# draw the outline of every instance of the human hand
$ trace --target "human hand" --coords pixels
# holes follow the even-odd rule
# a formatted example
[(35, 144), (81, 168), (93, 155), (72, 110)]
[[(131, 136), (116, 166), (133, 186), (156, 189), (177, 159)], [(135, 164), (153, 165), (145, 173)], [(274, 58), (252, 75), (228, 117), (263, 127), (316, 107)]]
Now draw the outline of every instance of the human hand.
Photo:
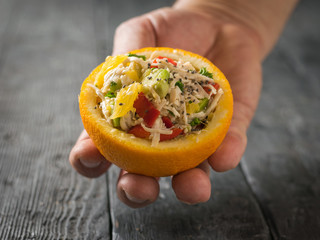
[[(228, 132), (223, 142), (214, 154), (196, 168), (178, 174), (172, 177), (172, 186), (179, 200), (191, 204), (207, 201), (210, 197), (211, 191), (211, 185), (209, 177), (209, 165), (216, 171), (227, 171), (237, 166), (244, 152), (247, 140), (246, 132), (255, 111), (259, 98), (261, 83), (261, 55), (259, 34), (251, 28), (231, 17), (224, 18), (219, 14), (211, 16), (187, 9), (173, 8), (164, 8), (130, 20), (120, 25), (116, 32), (114, 44), (114, 54), (121, 54), (138, 48), (162, 46), (184, 49), (201, 55), (209, 59), (223, 71), (229, 81), (234, 95), (234, 115)], [(143, 207), (155, 201), (159, 193), (158, 179), (126, 172), (122, 170), (117, 183), (117, 192), (120, 200), (132, 207)], [(105, 173), (111, 164), (100, 154), (85, 131), (80, 136), (70, 154), (70, 161), (73, 167), (81, 174), (88, 177), (97, 177)]]

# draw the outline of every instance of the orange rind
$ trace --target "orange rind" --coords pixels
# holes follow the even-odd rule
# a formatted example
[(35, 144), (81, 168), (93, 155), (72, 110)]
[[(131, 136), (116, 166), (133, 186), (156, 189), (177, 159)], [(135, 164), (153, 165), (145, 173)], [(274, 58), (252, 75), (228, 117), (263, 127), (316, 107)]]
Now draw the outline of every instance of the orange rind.
[[(231, 121), (233, 110), (233, 98), (231, 89), (229, 83), (223, 73), (212, 63), (207, 59), (198, 55), (184, 50), (167, 48), (145, 48), (133, 51), (131, 53), (144, 55), (148, 57), (153, 56), (162, 56), (174, 59), (180, 58), (182, 60), (191, 62), (193, 66), (198, 69), (205, 67), (209, 72), (213, 73), (213, 78), (220, 86), (224, 92), (207, 126), (198, 133), (192, 134), (186, 134), (185, 136), (170, 140), (161, 142), (156, 146), (151, 146), (151, 141), (147, 139), (138, 138), (114, 127), (105, 120), (101, 111), (97, 106), (99, 99), (94, 89), (88, 85), (95, 83), (97, 76), (101, 79), (101, 72), (106, 75), (107, 71), (103, 68), (104, 62), (95, 68), (82, 84), (79, 100), (80, 113), (84, 127), (97, 148), (106, 159), (119, 167), (129, 172), (149, 176), (157, 177), (174, 175), (178, 173), (195, 167), (212, 155), (222, 142), (228, 130)], [(115, 66), (109, 66), (110, 69)]]

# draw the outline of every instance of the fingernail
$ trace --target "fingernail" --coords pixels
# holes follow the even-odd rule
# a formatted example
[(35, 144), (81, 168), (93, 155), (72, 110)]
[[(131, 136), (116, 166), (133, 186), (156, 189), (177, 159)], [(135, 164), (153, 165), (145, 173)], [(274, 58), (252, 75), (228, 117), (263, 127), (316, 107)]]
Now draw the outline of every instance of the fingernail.
[(96, 162), (98, 161), (90, 161), (82, 159), (80, 159), (78, 160), (82, 163), (81, 164), (88, 168), (95, 168), (99, 166), (102, 162), (100, 161)]
[(146, 200), (138, 199), (132, 196), (125, 191), (123, 190), (125, 194), (125, 195), (129, 201), (130, 200), (132, 202), (140, 204), (141, 203), (143, 203), (149, 200)]
[(194, 205), (194, 203), (190, 203), (185, 201), (179, 200), (183, 203), (191, 206), (192, 205)]
[(189, 205), (194, 205), (194, 203), (189, 202), (185, 200), (183, 200), (177, 197), (178, 200), (183, 203)]

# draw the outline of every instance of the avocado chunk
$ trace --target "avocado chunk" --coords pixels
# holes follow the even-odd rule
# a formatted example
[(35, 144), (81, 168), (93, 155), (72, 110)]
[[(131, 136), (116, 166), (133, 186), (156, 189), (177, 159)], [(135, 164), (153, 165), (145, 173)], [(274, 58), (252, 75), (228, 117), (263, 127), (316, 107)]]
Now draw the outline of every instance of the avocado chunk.
[(140, 81), (142, 81), (149, 76), (149, 78), (152, 74), (152, 69), (148, 69), (147, 70), (146, 69), (144, 73), (143, 73), (141, 78), (143, 79)]
[(142, 84), (145, 86), (152, 87), (160, 97), (160, 98), (164, 98), (168, 93), (169, 89), (169, 85), (168, 80), (169, 82), (170, 73), (165, 69), (155, 69), (152, 71), (148, 71), (149, 75), (145, 74), (143, 75)]

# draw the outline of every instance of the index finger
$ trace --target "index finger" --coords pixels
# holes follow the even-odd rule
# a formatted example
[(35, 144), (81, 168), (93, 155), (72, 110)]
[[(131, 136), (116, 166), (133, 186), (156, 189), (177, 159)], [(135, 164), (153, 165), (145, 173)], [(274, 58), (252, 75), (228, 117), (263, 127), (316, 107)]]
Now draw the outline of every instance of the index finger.
[(145, 47), (154, 47), (156, 44), (156, 38), (153, 26), (150, 20), (146, 15), (142, 15), (142, 16), (131, 19), (119, 25), (117, 29), (115, 34), (114, 41), (113, 55), (123, 54), (132, 50), (139, 49)]
[(84, 176), (91, 178), (95, 178), (100, 176), (107, 171), (111, 164), (110, 162), (105, 159), (95, 146), (94, 144), (85, 130), (83, 130), (78, 139), (75, 145), (71, 151), (69, 156), (69, 160), (71, 164), (78, 172)]

